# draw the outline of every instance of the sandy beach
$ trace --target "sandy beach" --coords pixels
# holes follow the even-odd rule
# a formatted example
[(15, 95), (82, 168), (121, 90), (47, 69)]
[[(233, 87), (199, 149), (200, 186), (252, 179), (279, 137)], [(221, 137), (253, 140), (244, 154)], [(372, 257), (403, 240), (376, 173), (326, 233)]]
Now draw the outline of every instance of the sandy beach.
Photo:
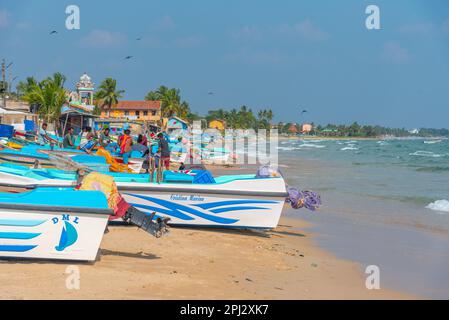
[[(403, 299), (411, 296), (383, 288), (379, 290), (366, 290), (364, 275), (356, 263), (340, 260), (313, 244), (313, 235), (306, 231), (307, 224), (299, 219), (282, 218), (278, 229), (265, 233), (248, 231), (172, 228), (169, 236), (159, 239), (152, 238), (135, 227), (125, 226), (112, 226), (109, 233), (105, 234), (97, 260), (92, 263), (72, 263), (26, 260), (0, 260), (1, 299)], [(80, 273), (80, 286), (79, 290), (66, 288), (67, 269), (77, 265)]]

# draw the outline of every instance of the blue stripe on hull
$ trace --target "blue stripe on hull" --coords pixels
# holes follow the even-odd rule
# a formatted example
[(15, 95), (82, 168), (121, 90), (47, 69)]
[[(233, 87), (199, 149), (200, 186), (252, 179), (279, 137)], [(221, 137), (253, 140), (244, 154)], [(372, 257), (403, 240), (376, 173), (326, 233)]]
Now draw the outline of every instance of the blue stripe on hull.
[(3, 239), (32, 239), (40, 235), (42, 233), (33, 233), (15, 232), (0, 232), (0, 238)]
[(0, 219), (0, 226), (9, 226), (28, 227), (32, 227), (37, 226), (45, 222), (47, 220), (33, 220), (13, 219)]
[(38, 245), (0, 245), (0, 251), (17, 252), (25, 252), (35, 248)]
[(227, 201), (211, 202), (207, 203), (195, 204), (193, 205), (204, 209), (208, 209), (223, 206), (229, 205), (244, 204), (274, 204), (279, 203), (279, 201), (265, 200), (231, 200)]
[(269, 208), (263, 207), (244, 206), (237, 206), (235, 207), (227, 207), (223, 208), (211, 209), (210, 211), (214, 213), (220, 213), (234, 211), (253, 210), (266, 210)]

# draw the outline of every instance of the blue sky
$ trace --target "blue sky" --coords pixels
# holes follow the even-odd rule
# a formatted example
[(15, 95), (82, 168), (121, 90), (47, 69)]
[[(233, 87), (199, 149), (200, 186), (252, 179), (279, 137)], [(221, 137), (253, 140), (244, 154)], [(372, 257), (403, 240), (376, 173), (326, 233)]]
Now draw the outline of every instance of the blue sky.
[[(209, 109), (238, 107), (244, 104), (254, 109), (273, 108), (276, 121), (313, 121), (320, 124), (353, 122), (400, 127), (449, 127), (449, 2), (445, 0), (423, 0), (369, 1), (357, 0), (335, 1), (331, 0), (307, 1), (293, 0), (273, 1), (256, 0), (126, 1), (11, 1), (0, 0), (0, 57), (14, 62), (10, 69), (17, 82), (30, 74), (40, 79), (58, 71), (68, 76), (67, 87), (71, 87), (85, 70), (96, 83), (109, 76), (116, 78), (120, 89), (126, 90), (125, 99), (143, 99), (146, 93), (162, 84), (179, 89), (194, 111), (204, 115)], [(65, 30), (65, 7), (71, 4), (79, 5), (81, 13), (81, 30)], [(366, 30), (365, 25), (365, 7), (370, 4), (379, 5), (381, 15), (381, 30)], [(303, 109), (310, 111), (301, 120), (299, 112)], [(59, 34), (49, 35), (50, 30), (57, 30)], [(123, 60), (128, 55), (134, 56), (129, 60)]]

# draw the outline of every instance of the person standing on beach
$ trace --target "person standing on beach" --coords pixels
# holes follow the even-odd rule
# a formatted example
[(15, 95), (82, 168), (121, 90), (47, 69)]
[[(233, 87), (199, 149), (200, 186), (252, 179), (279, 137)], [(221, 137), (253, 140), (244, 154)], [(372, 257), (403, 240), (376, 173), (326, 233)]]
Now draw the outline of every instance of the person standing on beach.
[(63, 147), (66, 148), (74, 149), (75, 147), (74, 139), (73, 135), (73, 131), (74, 131), (72, 127), (69, 127), (63, 141)]
[(170, 151), (168, 143), (164, 136), (162, 132), (160, 132), (157, 136), (159, 140), (158, 143), (158, 152), (160, 155), (161, 165), (165, 166), (166, 170), (169, 170), (170, 166)]
[(119, 141), (118, 142), (120, 149), (120, 155), (122, 156), (124, 164), (128, 164), (128, 161), (131, 154), (132, 148), (132, 139), (130, 135), (130, 130), (126, 128), (123, 135), (119, 137)]

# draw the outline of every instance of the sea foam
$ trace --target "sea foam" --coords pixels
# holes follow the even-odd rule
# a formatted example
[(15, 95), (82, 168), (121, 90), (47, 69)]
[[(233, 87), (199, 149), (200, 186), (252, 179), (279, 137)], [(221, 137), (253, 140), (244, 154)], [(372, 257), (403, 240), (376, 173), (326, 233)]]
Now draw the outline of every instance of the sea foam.
[(426, 208), (433, 210), (438, 211), (442, 214), (445, 213), (449, 213), (449, 201), (447, 200), (438, 200), (426, 206)]
[(413, 153), (409, 153), (409, 155), (414, 156), (431, 157), (437, 158), (439, 157), (443, 157), (446, 155), (438, 154), (428, 151), (422, 151), (420, 150)]

